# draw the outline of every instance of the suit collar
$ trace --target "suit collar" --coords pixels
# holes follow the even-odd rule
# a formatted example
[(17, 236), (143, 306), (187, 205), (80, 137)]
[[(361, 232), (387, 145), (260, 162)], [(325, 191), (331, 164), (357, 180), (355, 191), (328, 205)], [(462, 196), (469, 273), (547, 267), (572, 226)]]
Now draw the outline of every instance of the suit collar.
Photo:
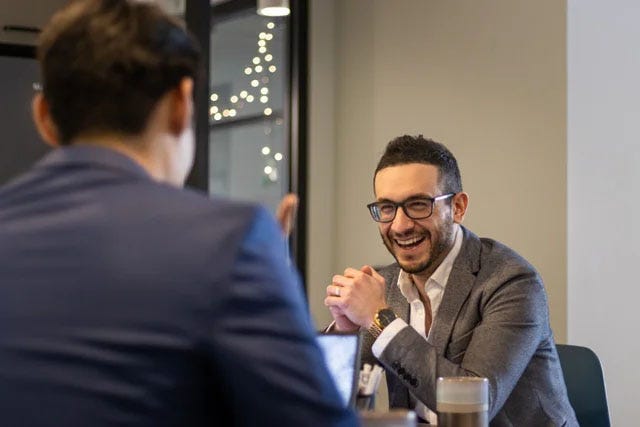
[(481, 244), (480, 240), (474, 233), (463, 227), (461, 227), (464, 233), (464, 239), (460, 253), (453, 266), (449, 279), (450, 286), (447, 286), (437, 316), (434, 321), (430, 338), (431, 343), (438, 349), (439, 354), (443, 355), (453, 327), (459, 312), (463, 304), (466, 300), (474, 285), (477, 273), (480, 267), (480, 260)]
[(100, 147), (92, 145), (74, 144), (75, 145), (61, 147), (54, 149), (35, 165), (40, 168), (54, 168), (76, 166), (84, 166), (99, 167), (119, 170), (117, 171), (141, 178), (152, 179), (150, 174), (139, 164), (129, 157), (115, 150), (104, 147)]

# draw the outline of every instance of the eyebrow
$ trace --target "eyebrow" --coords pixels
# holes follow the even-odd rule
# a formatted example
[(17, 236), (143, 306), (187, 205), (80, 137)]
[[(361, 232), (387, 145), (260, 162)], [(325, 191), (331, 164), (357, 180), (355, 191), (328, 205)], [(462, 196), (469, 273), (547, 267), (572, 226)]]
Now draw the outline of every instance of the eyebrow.
[(434, 197), (424, 194), (416, 194), (408, 197), (400, 201), (395, 201), (391, 199), (385, 198), (380, 198), (375, 201), (377, 202), (383, 202), (398, 203), (402, 203), (413, 200), (422, 199), (431, 199)]

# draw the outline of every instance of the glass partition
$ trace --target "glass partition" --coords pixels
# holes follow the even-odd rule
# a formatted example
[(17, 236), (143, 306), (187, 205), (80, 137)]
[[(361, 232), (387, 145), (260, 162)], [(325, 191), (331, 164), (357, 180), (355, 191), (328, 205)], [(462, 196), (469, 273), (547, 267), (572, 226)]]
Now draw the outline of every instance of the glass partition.
[(254, 6), (222, 19), (214, 18), (211, 30), (211, 37), (209, 117), (210, 129), (209, 146), (209, 191), (213, 194), (221, 194), (235, 198), (250, 199), (275, 209), (280, 199), (290, 189), (289, 174), (290, 153), (287, 126), (285, 121), (288, 93), (287, 18), (262, 17), (258, 15)]

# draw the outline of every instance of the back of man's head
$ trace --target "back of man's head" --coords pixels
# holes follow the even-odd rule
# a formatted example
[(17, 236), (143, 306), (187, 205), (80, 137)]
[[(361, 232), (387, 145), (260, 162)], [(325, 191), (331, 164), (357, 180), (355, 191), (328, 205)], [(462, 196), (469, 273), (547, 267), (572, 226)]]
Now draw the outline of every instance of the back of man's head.
[(38, 52), (42, 75), (44, 96), (48, 104), (61, 144), (68, 144), (76, 138), (85, 134), (108, 133), (136, 135), (144, 130), (153, 108), (163, 95), (177, 86), (184, 77), (197, 78), (200, 56), (196, 42), (177, 20), (165, 14), (159, 7), (148, 1), (122, 0), (76, 0), (53, 16), (41, 35)]
[(452, 192), (457, 193), (462, 191), (462, 184), (461, 177), (456, 158), (444, 145), (420, 135), (416, 136), (402, 135), (390, 141), (378, 163), (374, 175), (374, 181), (378, 172), (384, 168), (406, 164), (418, 163), (423, 164), (432, 165), (438, 168), (440, 190), (446, 193)]

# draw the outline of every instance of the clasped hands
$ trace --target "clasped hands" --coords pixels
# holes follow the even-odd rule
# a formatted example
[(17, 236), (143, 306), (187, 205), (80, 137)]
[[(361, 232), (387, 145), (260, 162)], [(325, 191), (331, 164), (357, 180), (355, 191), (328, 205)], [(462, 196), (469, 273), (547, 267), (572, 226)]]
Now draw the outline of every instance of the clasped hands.
[[(352, 268), (347, 268), (342, 275), (335, 275), (331, 283), (326, 289), (325, 305), (329, 308), (335, 322), (335, 327), (338, 331), (347, 332), (358, 330), (361, 326), (367, 328), (372, 322), (374, 316), (378, 309), (387, 305), (385, 299), (385, 279), (370, 266), (365, 265), (359, 270)], [(286, 239), (290, 235), (295, 221), (299, 200), (295, 194), (289, 193), (284, 196), (279, 205), (276, 212), (276, 218)]]
[(333, 276), (332, 283), (326, 287), (326, 296), (324, 303), (329, 309), (335, 322), (335, 327), (338, 331), (345, 332), (355, 331), (361, 327), (367, 328), (373, 322), (373, 318), (378, 309), (387, 305), (385, 299), (385, 279), (369, 265), (365, 265), (361, 269), (347, 268), (342, 275)]

